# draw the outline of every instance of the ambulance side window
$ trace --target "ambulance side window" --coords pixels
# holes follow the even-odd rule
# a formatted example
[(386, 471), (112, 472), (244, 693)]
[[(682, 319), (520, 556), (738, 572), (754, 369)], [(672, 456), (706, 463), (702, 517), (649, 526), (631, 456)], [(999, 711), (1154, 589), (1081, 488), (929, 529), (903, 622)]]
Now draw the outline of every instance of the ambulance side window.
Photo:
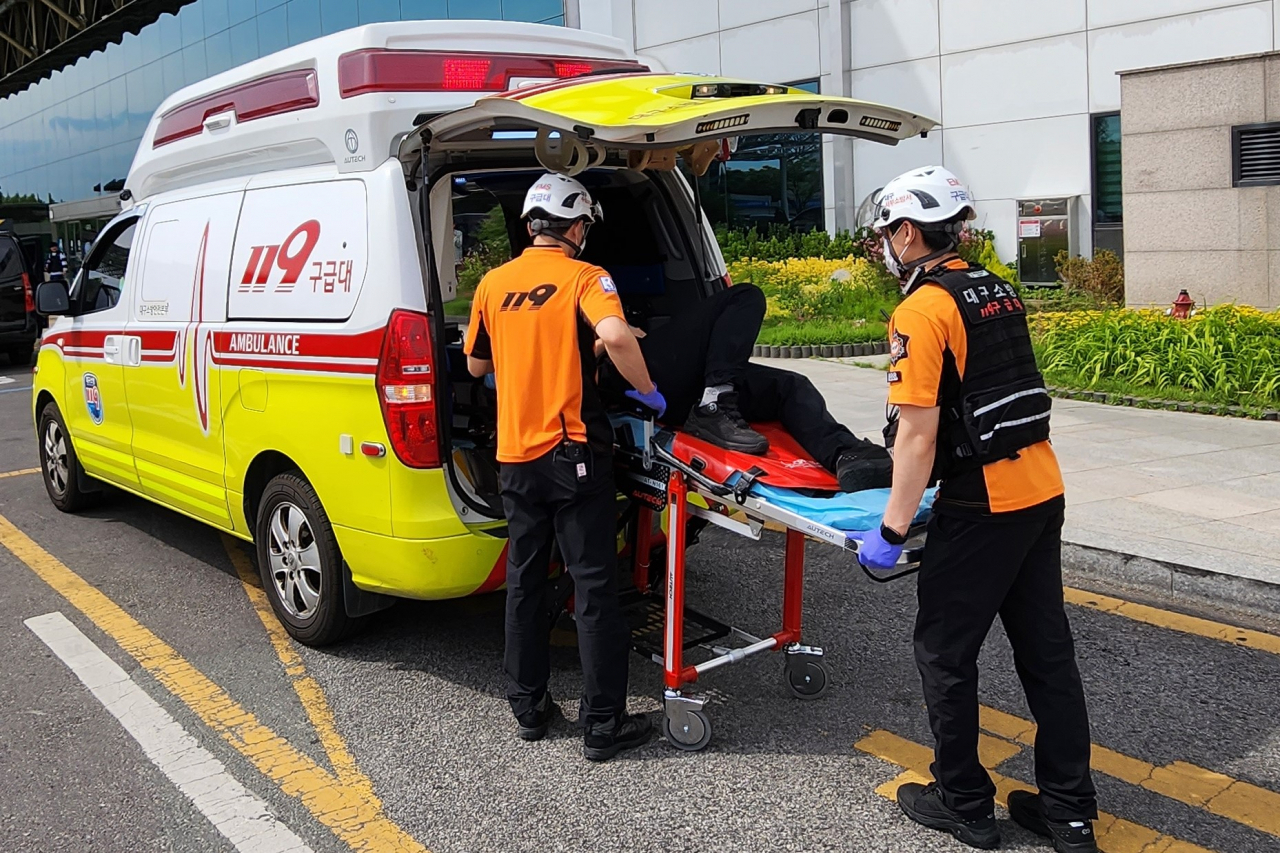
[(133, 220), (120, 230), (105, 235), (102, 241), (95, 245), (88, 262), (84, 266), (77, 291), (73, 296), (79, 314), (88, 314), (113, 308), (119, 301), (125, 284), (125, 274), (135, 232), (137, 220)]

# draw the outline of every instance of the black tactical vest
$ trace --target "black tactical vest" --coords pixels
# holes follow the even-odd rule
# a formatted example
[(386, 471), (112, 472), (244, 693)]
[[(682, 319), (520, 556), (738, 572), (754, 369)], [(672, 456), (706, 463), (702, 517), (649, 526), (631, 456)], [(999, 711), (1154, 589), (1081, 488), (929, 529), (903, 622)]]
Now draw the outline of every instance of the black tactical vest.
[(966, 330), (967, 350), (964, 378), (960, 379), (953, 352), (946, 352), (939, 396), (941, 410), (934, 478), (943, 480), (1005, 458), (1015, 458), (1020, 450), (1048, 439), (1051, 401), (1034, 356), (1024, 307), (1013, 286), (976, 265), (966, 269), (929, 271), (923, 282), (942, 286), (956, 302)]

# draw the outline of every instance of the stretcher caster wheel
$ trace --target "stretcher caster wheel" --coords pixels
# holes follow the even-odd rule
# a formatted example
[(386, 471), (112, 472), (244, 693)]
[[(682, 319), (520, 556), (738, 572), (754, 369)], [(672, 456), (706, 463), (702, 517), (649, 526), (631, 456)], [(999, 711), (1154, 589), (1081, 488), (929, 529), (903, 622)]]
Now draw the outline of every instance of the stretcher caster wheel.
[(664, 733), (668, 741), (678, 749), (694, 752), (702, 750), (709, 744), (712, 734), (710, 722), (705, 712), (698, 710), (690, 710), (679, 714), (679, 721), (673, 721), (672, 716), (664, 716)]
[(820, 658), (802, 655), (794, 655), (787, 658), (784, 674), (789, 689), (794, 696), (801, 699), (816, 699), (824, 693), (829, 683), (829, 674), (826, 665)]

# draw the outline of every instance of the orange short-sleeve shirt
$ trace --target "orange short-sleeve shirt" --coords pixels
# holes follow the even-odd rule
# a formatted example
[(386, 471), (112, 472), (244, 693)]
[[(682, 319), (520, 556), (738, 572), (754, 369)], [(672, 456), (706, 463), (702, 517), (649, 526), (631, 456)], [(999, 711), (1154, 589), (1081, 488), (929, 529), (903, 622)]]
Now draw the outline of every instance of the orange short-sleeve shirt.
[[(889, 402), (894, 405), (930, 408), (938, 405), (946, 352), (952, 353), (958, 375), (963, 379), (968, 350), (968, 341), (961, 313), (953, 297), (940, 286), (926, 283), (913, 292), (894, 312), (890, 324), (891, 364), (889, 370)], [(940, 493), (940, 504), (979, 512), (1002, 513), (1029, 508), (1064, 495), (1064, 485), (1058, 462), (1050, 443), (1046, 441), (1021, 450), (1016, 458), (1001, 460), (943, 483)]]
[(557, 247), (530, 247), (512, 261), (489, 272), (477, 287), (464, 346), (465, 353), (477, 358), (493, 360), (498, 401), (498, 462), (515, 463), (536, 460), (566, 439), (588, 443), (605, 452), (612, 447), (612, 431), (594, 382), (594, 328), (607, 317), (625, 319), (614, 281), (604, 269), (569, 258)]

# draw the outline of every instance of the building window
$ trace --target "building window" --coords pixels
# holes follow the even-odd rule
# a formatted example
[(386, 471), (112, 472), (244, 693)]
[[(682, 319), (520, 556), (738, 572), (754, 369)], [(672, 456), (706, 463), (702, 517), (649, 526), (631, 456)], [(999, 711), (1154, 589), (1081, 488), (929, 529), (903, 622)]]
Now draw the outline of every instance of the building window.
[[(812, 133), (786, 133), (745, 136), (740, 139), (736, 150), (727, 162), (716, 161), (700, 181), (703, 207), (714, 224), (735, 227), (756, 227), (763, 232), (771, 225), (783, 225), (798, 230), (808, 231), (824, 228), (824, 209), (821, 135)], [(805, 81), (788, 85), (811, 92), (818, 93), (818, 81)]]
[(1093, 215), (1093, 237), (1094, 249), (1107, 249), (1123, 256), (1123, 195), (1121, 153), (1121, 126), (1119, 113), (1096, 114), (1092, 117)]
[(1280, 185), (1280, 121), (1232, 127), (1232, 140), (1233, 187), (1250, 187)]

